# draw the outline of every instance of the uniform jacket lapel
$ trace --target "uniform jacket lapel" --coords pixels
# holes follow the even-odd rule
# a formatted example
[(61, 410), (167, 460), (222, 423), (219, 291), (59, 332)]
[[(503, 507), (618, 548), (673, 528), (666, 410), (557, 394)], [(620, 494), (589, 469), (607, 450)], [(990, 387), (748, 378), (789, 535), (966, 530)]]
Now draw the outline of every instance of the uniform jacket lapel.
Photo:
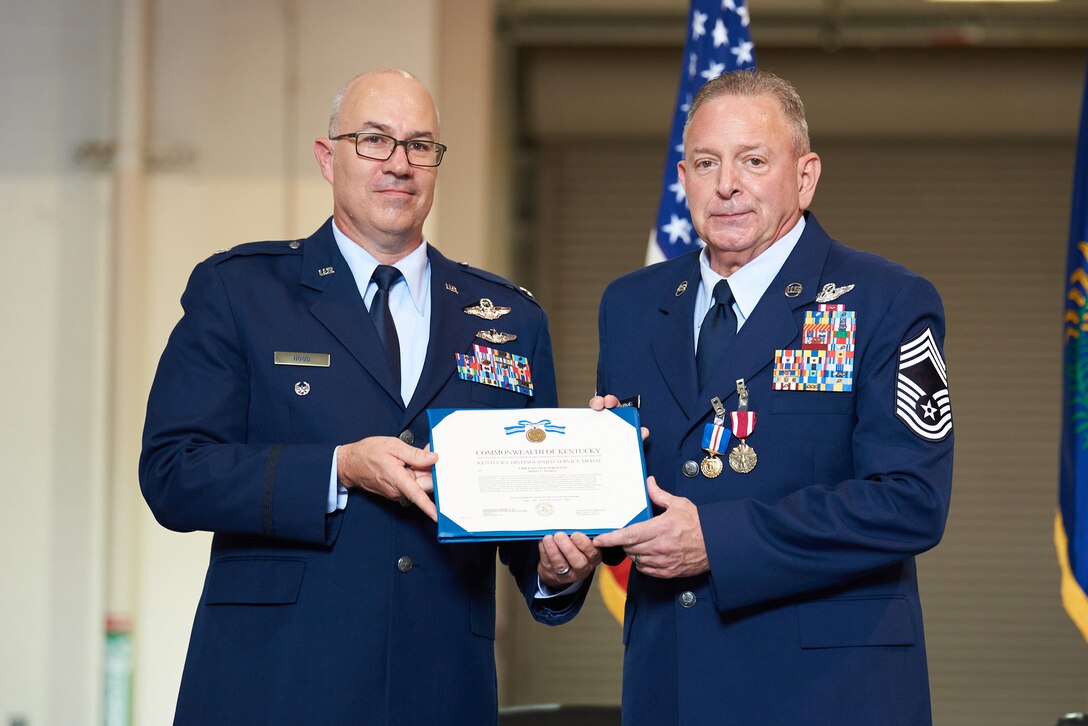
[(429, 245), (427, 252), (431, 268), (430, 296), (431, 314), (429, 339), (424, 366), (420, 378), (406, 412), (405, 421), (411, 422), (439, 392), (456, 370), (455, 355), (469, 350), (479, 328), (479, 320), (463, 313), (461, 308), (474, 302), (477, 298), (455, 292), (459, 288), (466, 288), (466, 281), (453, 262), (446, 258), (434, 247)]
[[(370, 374), (398, 405), (403, 405), (400, 393), (384, 356), (375, 354), (382, 346), (349, 267), (336, 246), (330, 221), (303, 243), (303, 268), (300, 283), (319, 292), (311, 307), (312, 314), (327, 328)], [(332, 273), (320, 274), (332, 268)]]
[(698, 254), (692, 253), (682, 267), (678, 267), (676, 280), (666, 279), (665, 290), (660, 293), (659, 316), (651, 323), (652, 347), (657, 365), (666, 384), (687, 417), (695, 415), (698, 391), (693, 329), (694, 310), (700, 280)]
[[(734, 340), (723, 364), (703, 390), (698, 392), (697, 405), (694, 411), (689, 411), (688, 431), (703, 423), (711, 409), (710, 400), (717, 395), (731, 409), (729, 399), (737, 396), (736, 381), (743, 378), (749, 381), (766, 368), (773, 365), (775, 350), (788, 348), (799, 333), (797, 309), (813, 305), (819, 290), (819, 284), (830, 245), (830, 239), (812, 216), (808, 214), (804, 232), (780, 271), (769, 286)], [(793, 297), (786, 295), (787, 286), (801, 284), (801, 293)]]

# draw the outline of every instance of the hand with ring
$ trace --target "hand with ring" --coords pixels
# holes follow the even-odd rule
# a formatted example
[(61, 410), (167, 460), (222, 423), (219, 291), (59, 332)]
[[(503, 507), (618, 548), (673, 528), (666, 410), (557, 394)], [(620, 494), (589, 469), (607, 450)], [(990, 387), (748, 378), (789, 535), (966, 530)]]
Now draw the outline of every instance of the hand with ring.
[(589, 537), (581, 533), (574, 533), (569, 536), (562, 531), (545, 537), (538, 544), (539, 561), (538, 566), (538, 576), (541, 582), (549, 588), (556, 591), (564, 590), (571, 585), (587, 578), (601, 561), (601, 551), (593, 545)]

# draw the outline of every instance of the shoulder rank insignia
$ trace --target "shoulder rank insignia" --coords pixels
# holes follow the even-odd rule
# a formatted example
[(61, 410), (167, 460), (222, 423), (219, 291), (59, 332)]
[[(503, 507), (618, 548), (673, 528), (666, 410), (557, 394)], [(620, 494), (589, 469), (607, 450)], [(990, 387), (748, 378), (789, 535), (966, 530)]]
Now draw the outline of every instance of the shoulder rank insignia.
[(481, 330), (476, 333), (476, 337), (483, 339), (491, 343), (498, 344), (503, 344), (517, 339), (517, 335), (510, 333), (500, 332), (494, 328), (487, 330)]
[(847, 293), (853, 289), (856, 285), (852, 284), (844, 286), (838, 286), (834, 283), (827, 283), (821, 290), (816, 299), (816, 303), (828, 303)]
[(474, 305), (464, 306), (463, 311), (468, 314), (488, 320), (495, 320), (511, 312), (511, 307), (497, 306), (488, 298), (482, 298)]

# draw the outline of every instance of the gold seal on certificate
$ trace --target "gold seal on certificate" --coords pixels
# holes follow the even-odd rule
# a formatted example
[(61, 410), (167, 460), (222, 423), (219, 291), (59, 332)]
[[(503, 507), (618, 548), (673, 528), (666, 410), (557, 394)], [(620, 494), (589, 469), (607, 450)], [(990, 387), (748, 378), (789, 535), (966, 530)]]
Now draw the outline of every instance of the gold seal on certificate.
[(758, 461), (758, 458), (755, 451), (742, 440), (740, 444), (730, 451), (729, 459), (730, 466), (735, 472), (743, 474), (753, 471)]
[(721, 459), (716, 456), (710, 455), (702, 459), (700, 467), (703, 474), (708, 478), (715, 478), (721, 474), (723, 470), (723, 465)]
[(527, 440), (533, 443), (538, 443), (542, 442), (546, 439), (547, 435), (544, 429), (539, 427), (531, 427), (526, 430), (525, 436)]

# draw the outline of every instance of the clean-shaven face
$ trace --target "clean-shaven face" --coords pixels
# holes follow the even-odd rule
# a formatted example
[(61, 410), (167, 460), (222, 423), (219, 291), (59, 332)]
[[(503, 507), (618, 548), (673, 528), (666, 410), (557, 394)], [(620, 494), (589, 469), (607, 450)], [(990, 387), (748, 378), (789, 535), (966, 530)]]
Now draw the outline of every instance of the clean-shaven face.
[(719, 274), (728, 274), (757, 256), (792, 228), (811, 201), (819, 173), (819, 158), (811, 153), (798, 158), (792, 136), (776, 99), (769, 95), (751, 96), (723, 96), (704, 102), (697, 110), (688, 127), (685, 139), (685, 158), (677, 165), (695, 228), (708, 247), (711, 264)]

